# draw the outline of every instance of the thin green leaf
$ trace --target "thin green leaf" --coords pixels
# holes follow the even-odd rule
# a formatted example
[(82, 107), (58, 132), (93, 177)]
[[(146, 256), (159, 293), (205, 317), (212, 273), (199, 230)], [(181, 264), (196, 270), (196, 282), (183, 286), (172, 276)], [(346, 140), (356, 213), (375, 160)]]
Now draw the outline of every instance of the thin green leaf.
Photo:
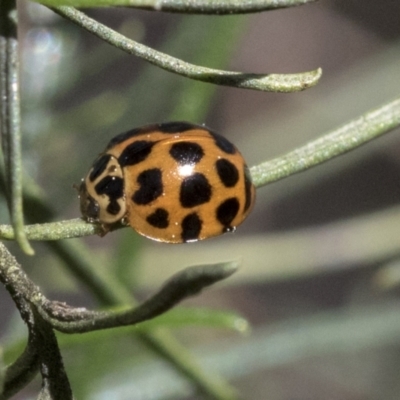
[(164, 0), (161, 2), (158, 0), (34, 0), (49, 6), (60, 6), (64, 5), (76, 7), (124, 6), (138, 8), (149, 10), (187, 13), (208, 14), (231, 14), (252, 13), (295, 6), (317, 1), (315, 0), (252, 0), (250, 1), (236, 0)]
[(400, 99), (397, 99), (368, 112), (356, 119), (295, 150), (285, 155), (258, 165), (251, 168), (250, 170), (254, 183), (258, 188), (267, 184), (308, 169), (358, 147), (371, 140), (391, 131), (400, 125)]
[(182, 327), (194, 326), (212, 328), (227, 329), (235, 331), (239, 333), (248, 333), (250, 328), (249, 324), (246, 319), (234, 312), (228, 311), (213, 310), (205, 308), (182, 308), (174, 309), (156, 318), (138, 325), (136, 329), (145, 331), (155, 329), (159, 327), (167, 327), (171, 329), (184, 328)]
[(204, 67), (192, 64), (153, 49), (135, 41), (131, 40), (124, 36), (71, 7), (60, 6), (53, 9), (53, 11), (66, 18), (108, 43), (123, 51), (141, 58), (167, 71), (172, 72), (181, 76), (204, 82), (220, 85), (246, 89), (287, 93), (305, 90), (317, 84), (322, 75), (322, 68), (295, 74), (276, 74), (272, 73), (264, 74), (244, 73), (240, 72), (226, 71)]
[(33, 255), (34, 251), (27, 239), (24, 229), (22, 198), (22, 165), (21, 142), (21, 126), (19, 84), (19, 55), (16, 22), (16, 5), (14, 0), (2, 3), (0, 15), (0, 82), (1, 114), (0, 118), (1, 124), (2, 145), (4, 156), (6, 175), (8, 202), (12, 224), (15, 231), (15, 238), (21, 248), (26, 254)]

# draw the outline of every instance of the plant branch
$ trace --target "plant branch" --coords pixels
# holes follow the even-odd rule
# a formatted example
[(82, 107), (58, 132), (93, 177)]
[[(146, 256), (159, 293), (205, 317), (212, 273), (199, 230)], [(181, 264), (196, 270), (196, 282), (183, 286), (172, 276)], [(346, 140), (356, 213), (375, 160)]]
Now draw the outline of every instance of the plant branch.
[[(39, 301), (44, 297), (37, 286), (33, 284), (21, 268), (13, 256), (9, 253), (4, 244), (0, 243), (0, 280), (10, 294), (29, 330), (29, 339), (27, 348), (21, 357), (8, 370), (8, 386), (5, 387), (9, 394), (13, 391), (15, 392), (28, 383), (30, 379), (34, 376), (36, 367), (39, 366), (41, 371), (43, 387), (42, 392), (48, 391), (48, 399), (73, 400), (72, 392), (63, 365), (55, 335), (50, 325), (40, 317), (36, 310), (32, 306), (32, 300)], [(29, 363), (24, 367), (20, 364), (24, 361)]]
[(95, 312), (84, 309), (73, 309), (59, 303), (46, 301), (40, 304), (36, 303), (38, 310), (43, 318), (54, 328), (65, 333), (81, 333), (110, 328), (132, 325), (154, 318), (171, 309), (184, 299), (197, 294), (206, 287), (211, 285), (230, 276), (236, 271), (237, 267), (236, 263), (229, 262), (210, 265), (198, 266), (188, 268), (178, 273), (167, 281), (158, 292), (138, 307), (122, 312)]
[(35, 254), (25, 235), (23, 218), (22, 195), (22, 174), (21, 141), (20, 103), (19, 90), (19, 62), (17, 32), (16, 22), (17, 14), (15, 0), (4, 0), (1, 2), (0, 19), (0, 93), (1, 113), (0, 117), (1, 123), (2, 146), (4, 155), (7, 180), (7, 188), (8, 202), (12, 224), (14, 228), (17, 242), (25, 253), (30, 255)]
[[(82, 237), (101, 233), (100, 227), (95, 224), (89, 224), (80, 218), (50, 223), (26, 225), (24, 229), (26, 236), (31, 240), (49, 241)], [(15, 238), (13, 227), (9, 225), (0, 225), (0, 238), (7, 240), (14, 240)]]
[(252, 167), (250, 170), (253, 181), (256, 186), (260, 187), (294, 174), (304, 171), (352, 150), (400, 126), (400, 99), (398, 99), (369, 112), (333, 131), (326, 134), (320, 138), (309, 143), (285, 155)]
[(62, 6), (52, 8), (53, 11), (69, 20), (108, 43), (126, 52), (137, 56), (161, 68), (188, 78), (204, 82), (239, 88), (286, 93), (304, 90), (317, 84), (322, 74), (322, 70), (319, 68), (315, 70), (296, 74), (257, 74), (226, 71), (197, 66), (158, 51), (127, 38), (124, 36), (71, 7)]
[[(297, 6), (313, 2), (318, 0), (253, 0), (244, 2), (243, 0), (215, 0), (213, 1), (207, 0), (116, 0), (64, 0), (62, 4), (75, 7), (122, 6), (143, 9), (153, 11), (161, 11), (190, 14), (230, 15), (260, 12), (264, 11)], [(35, 0), (43, 4), (49, 6), (57, 6), (60, 4), (59, 0)]]
[[(63, 324), (57, 323), (57, 318), (66, 321), (81, 321), (83, 327), (82, 332), (90, 331), (90, 318), (94, 323), (96, 329), (109, 328), (143, 321), (168, 310), (184, 298), (199, 292), (203, 288), (229, 276), (236, 270), (236, 264), (230, 263), (190, 268), (176, 275), (154, 296), (137, 309), (113, 315), (113, 313), (100, 313), (79, 309), (68, 308), (56, 302), (51, 302), (44, 297), (37, 286), (33, 284), (1, 242), (0, 243), (0, 281), (4, 283), (21, 312), (30, 332), (36, 340), (35, 344), (41, 357), (40, 362), (44, 384), (41, 396), (48, 396), (49, 389), (55, 394), (59, 389), (64, 397), (46, 397), (58, 399), (69, 399), (68, 381), (64, 371), (52, 328), (55, 327), (71, 333), (78, 331), (79, 323), (69, 322)], [(191, 377), (202, 390), (216, 399), (236, 399), (235, 395), (230, 388), (215, 376), (211, 376), (201, 371), (186, 351), (165, 330), (159, 330), (152, 332), (138, 332), (137, 335), (150, 346), (175, 363), (183, 373)], [(133, 302), (124, 297), (125, 290), (117, 290), (109, 295), (116, 300), (114, 305)], [(34, 313), (30, 307), (35, 307)], [(69, 325), (69, 328), (61, 329)], [(119, 302), (118, 296), (122, 297)], [(56, 386), (52, 384), (58, 382)]]
[(9, 253), (4, 245), (0, 242), (0, 256), (3, 261), (0, 265), (0, 281), (4, 283), (20, 310), (25, 311), (25, 320), (33, 321), (30, 308), (25, 302), (35, 305), (37, 311), (47, 324), (39, 324), (43, 332), (48, 332), (49, 327), (57, 329), (65, 333), (80, 333), (102, 329), (135, 324), (155, 317), (169, 310), (186, 298), (199, 293), (202, 289), (228, 277), (236, 271), (237, 263), (232, 262), (190, 267), (178, 273), (169, 279), (158, 292), (141, 305), (124, 312), (101, 312), (89, 311), (83, 308), (72, 308), (62, 303), (49, 301), (32, 282), (19, 266), (16, 261)]
[(35, 344), (40, 355), (40, 367), (42, 378), (42, 388), (38, 398), (42, 400), (73, 400), (72, 390), (65, 370), (55, 334), (50, 324), (49, 324), (41, 318), (37, 312), (34, 312), (35, 338)]
[[(400, 98), (371, 111), (314, 141), (307, 144), (278, 158), (263, 163), (250, 168), (253, 181), (256, 186), (260, 187), (311, 168), (356, 148), (400, 126)], [(96, 224), (90, 224), (80, 219), (72, 219), (72, 220), (43, 224), (28, 225), (24, 227), (26, 235), (30, 240), (43, 240), (50, 241), (98, 234), (100, 230)], [(13, 240), (15, 236), (12, 226), (7, 225), (0, 225), (0, 239)]]
[(3, 389), (0, 393), (0, 400), (5, 400), (10, 398), (28, 384), (37, 375), (39, 368), (39, 359), (38, 352), (31, 334), (29, 334), (27, 346), (24, 351), (15, 362), (5, 368), (4, 375), (5, 375)]

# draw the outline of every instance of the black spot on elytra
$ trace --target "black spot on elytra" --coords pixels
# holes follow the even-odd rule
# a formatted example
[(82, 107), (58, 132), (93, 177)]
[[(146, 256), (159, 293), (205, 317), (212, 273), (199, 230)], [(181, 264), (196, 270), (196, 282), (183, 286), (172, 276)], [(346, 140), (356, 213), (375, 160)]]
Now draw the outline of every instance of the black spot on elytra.
[(232, 187), (236, 185), (239, 179), (239, 173), (235, 165), (228, 160), (223, 158), (218, 160), (217, 159), (216, 166), (217, 172), (224, 186), (228, 187)]
[(216, 146), (218, 147), (223, 151), (228, 154), (235, 154), (237, 150), (235, 146), (229, 141), (224, 137), (212, 131), (209, 131), (209, 134), (214, 138)]
[(132, 143), (125, 148), (119, 157), (118, 161), (121, 167), (133, 165), (137, 164), (143, 161), (148, 157), (151, 152), (152, 148), (156, 142), (147, 141), (143, 140), (139, 140)]
[(244, 212), (246, 212), (249, 208), (252, 203), (252, 182), (250, 173), (249, 169), (246, 164), (244, 167), (245, 191), (245, 199)]
[(94, 165), (93, 163), (92, 169), (89, 176), (89, 180), (92, 182), (96, 180), (105, 170), (111, 157), (112, 156), (108, 154), (104, 154), (95, 160)]
[(121, 208), (117, 200), (115, 199), (111, 199), (109, 204), (106, 209), (108, 213), (112, 215), (116, 215), (120, 212)]
[(126, 140), (136, 136), (149, 133), (153, 131), (157, 130), (158, 126), (157, 124), (150, 124), (152, 125), (148, 125), (141, 127), (135, 128), (126, 132), (124, 132), (116, 136), (112, 139), (110, 141), (107, 146), (106, 150), (107, 150), (125, 141)]
[(155, 168), (153, 169), (149, 169), (141, 172), (137, 178), (140, 188), (133, 194), (132, 199), (136, 204), (141, 205), (145, 205), (150, 203), (159, 197), (163, 192), (162, 174), (160, 169)]
[(199, 173), (194, 173), (194, 174), (183, 179), (180, 189), (180, 202), (183, 207), (188, 208), (200, 205), (206, 203), (210, 200), (212, 192), (212, 188), (207, 179), (203, 174)]
[(186, 122), (181, 121), (178, 121), (174, 122), (170, 122), (162, 123), (158, 125), (158, 130), (164, 133), (174, 134), (176, 133), (180, 133), (191, 130), (200, 128), (199, 126)]
[(109, 200), (116, 199), (120, 199), (123, 195), (124, 186), (123, 179), (119, 177), (111, 176), (105, 176), (100, 182), (95, 185), (95, 190), (97, 194), (101, 195), (105, 194), (111, 199)]
[(185, 165), (189, 164), (192, 165), (198, 163), (204, 155), (203, 148), (199, 144), (192, 142), (184, 141), (186, 142), (178, 142), (172, 145), (170, 151), (170, 155), (181, 165)]
[(141, 127), (135, 128), (117, 135), (112, 139), (111, 139), (106, 148), (107, 150), (133, 137), (146, 134), (157, 131), (168, 134), (173, 133), (178, 133), (183, 132), (194, 129), (204, 129), (203, 127), (193, 124), (186, 122), (166, 122), (168, 123), (154, 124), (146, 125)]
[(169, 225), (169, 216), (168, 212), (164, 209), (162, 208), (158, 208), (158, 209), (147, 217), (146, 220), (149, 224), (157, 228), (166, 229)]
[(201, 231), (202, 226), (202, 222), (197, 213), (193, 213), (188, 215), (183, 219), (181, 226), (182, 226), (182, 230), (181, 237), (184, 242), (196, 240), (198, 239)]
[(216, 211), (216, 215), (219, 222), (228, 230), (231, 228), (231, 223), (238, 213), (240, 206), (239, 202), (237, 198), (229, 198), (219, 205)]

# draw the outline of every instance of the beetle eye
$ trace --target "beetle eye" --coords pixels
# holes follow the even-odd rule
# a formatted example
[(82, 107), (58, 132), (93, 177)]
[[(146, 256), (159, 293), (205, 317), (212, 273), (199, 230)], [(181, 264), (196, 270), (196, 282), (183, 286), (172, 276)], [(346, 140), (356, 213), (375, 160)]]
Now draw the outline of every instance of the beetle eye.
[(79, 188), (79, 192), (80, 204), (81, 212), (85, 219), (90, 220), (97, 220), (99, 217), (100, 208), (98, 202), (93, 199), (93, 197), (88, 194), (85, 182), (83, 181)]
[(98, 202), (94, 200), (91, 196), (87, 196), (89, 197), (86, 200), (86, 216), (90, 219), (92, 219), (97, 220), (99, 217), (100, 208)]

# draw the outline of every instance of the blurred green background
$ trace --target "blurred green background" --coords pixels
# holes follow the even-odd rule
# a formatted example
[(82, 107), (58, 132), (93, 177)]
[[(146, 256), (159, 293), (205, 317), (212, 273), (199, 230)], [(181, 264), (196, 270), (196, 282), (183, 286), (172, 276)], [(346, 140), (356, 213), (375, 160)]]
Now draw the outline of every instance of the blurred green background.
[[(89, 15), (131, 38), (189, 62), (215, 68), (262, 73), (294, 73), (322, 67), (324, 72), (320, 85), (304, 92), (291, 94), (261, 93), (194, 82), (164, 71), (109, 46), (37, 4), (24, 2), (20, 6), (23, 148), (25, 168), (29, 176), (38, 183), (59, 220), (79, 217), (77, 193), (71, 186), (84, 176), (93, 160), (115, 134), (143, 124), (179, 119), (206, 124), (235, 142), (251, 166), (291, 150), (400, 95), (400, 2), (390, 1), (327, 0), (300, 7), (246, 16), (189, 16), (122, 9), (87, 10)], [(258, 190), (255, 210), (236, 233), (200, 243), (175, 246), (151, 242), (127, 228), (105, 236), (82, 239), (102, 262), (98, 267), (112, 271), (142, 299), (175, 272), (189, 265), (240, 259), (241, 270), (232, 278), (184, 304), (237, 311), (253, 325), (251, 333), (243, 336), (231, 330), (197, 326), (175, 329), (174, 334), (195, 353), (201, 364), (227, 378), (245, 399), (291, 400), (323, 400), (399, 399), (400, 384), (400, 303), (399, 299), (400, 207), (399, 129), (355, 151), (316, 168)], [(74, 337), (59, 336), (75, 395), (81, 399), (198, 399), (190, 385), (140, 344), (132, 341), (127, 329)], [(97, 307), (92, 297), (67, 271), (64, 264), (44, 244), (34, 243), (36, 257), (26, 257), (13, 245), (9, 246), (30, 276), (51, 299), (65, 301), (74, 306)], [(14, 354), (26, 332), (5, 290), (0, 287), (0, 325), (6, 353)], [(16, 398), (27, 398), (38, 389), (38, 380)], [(3, 198), (0, 209), (1, 221), (9, 221)]]

